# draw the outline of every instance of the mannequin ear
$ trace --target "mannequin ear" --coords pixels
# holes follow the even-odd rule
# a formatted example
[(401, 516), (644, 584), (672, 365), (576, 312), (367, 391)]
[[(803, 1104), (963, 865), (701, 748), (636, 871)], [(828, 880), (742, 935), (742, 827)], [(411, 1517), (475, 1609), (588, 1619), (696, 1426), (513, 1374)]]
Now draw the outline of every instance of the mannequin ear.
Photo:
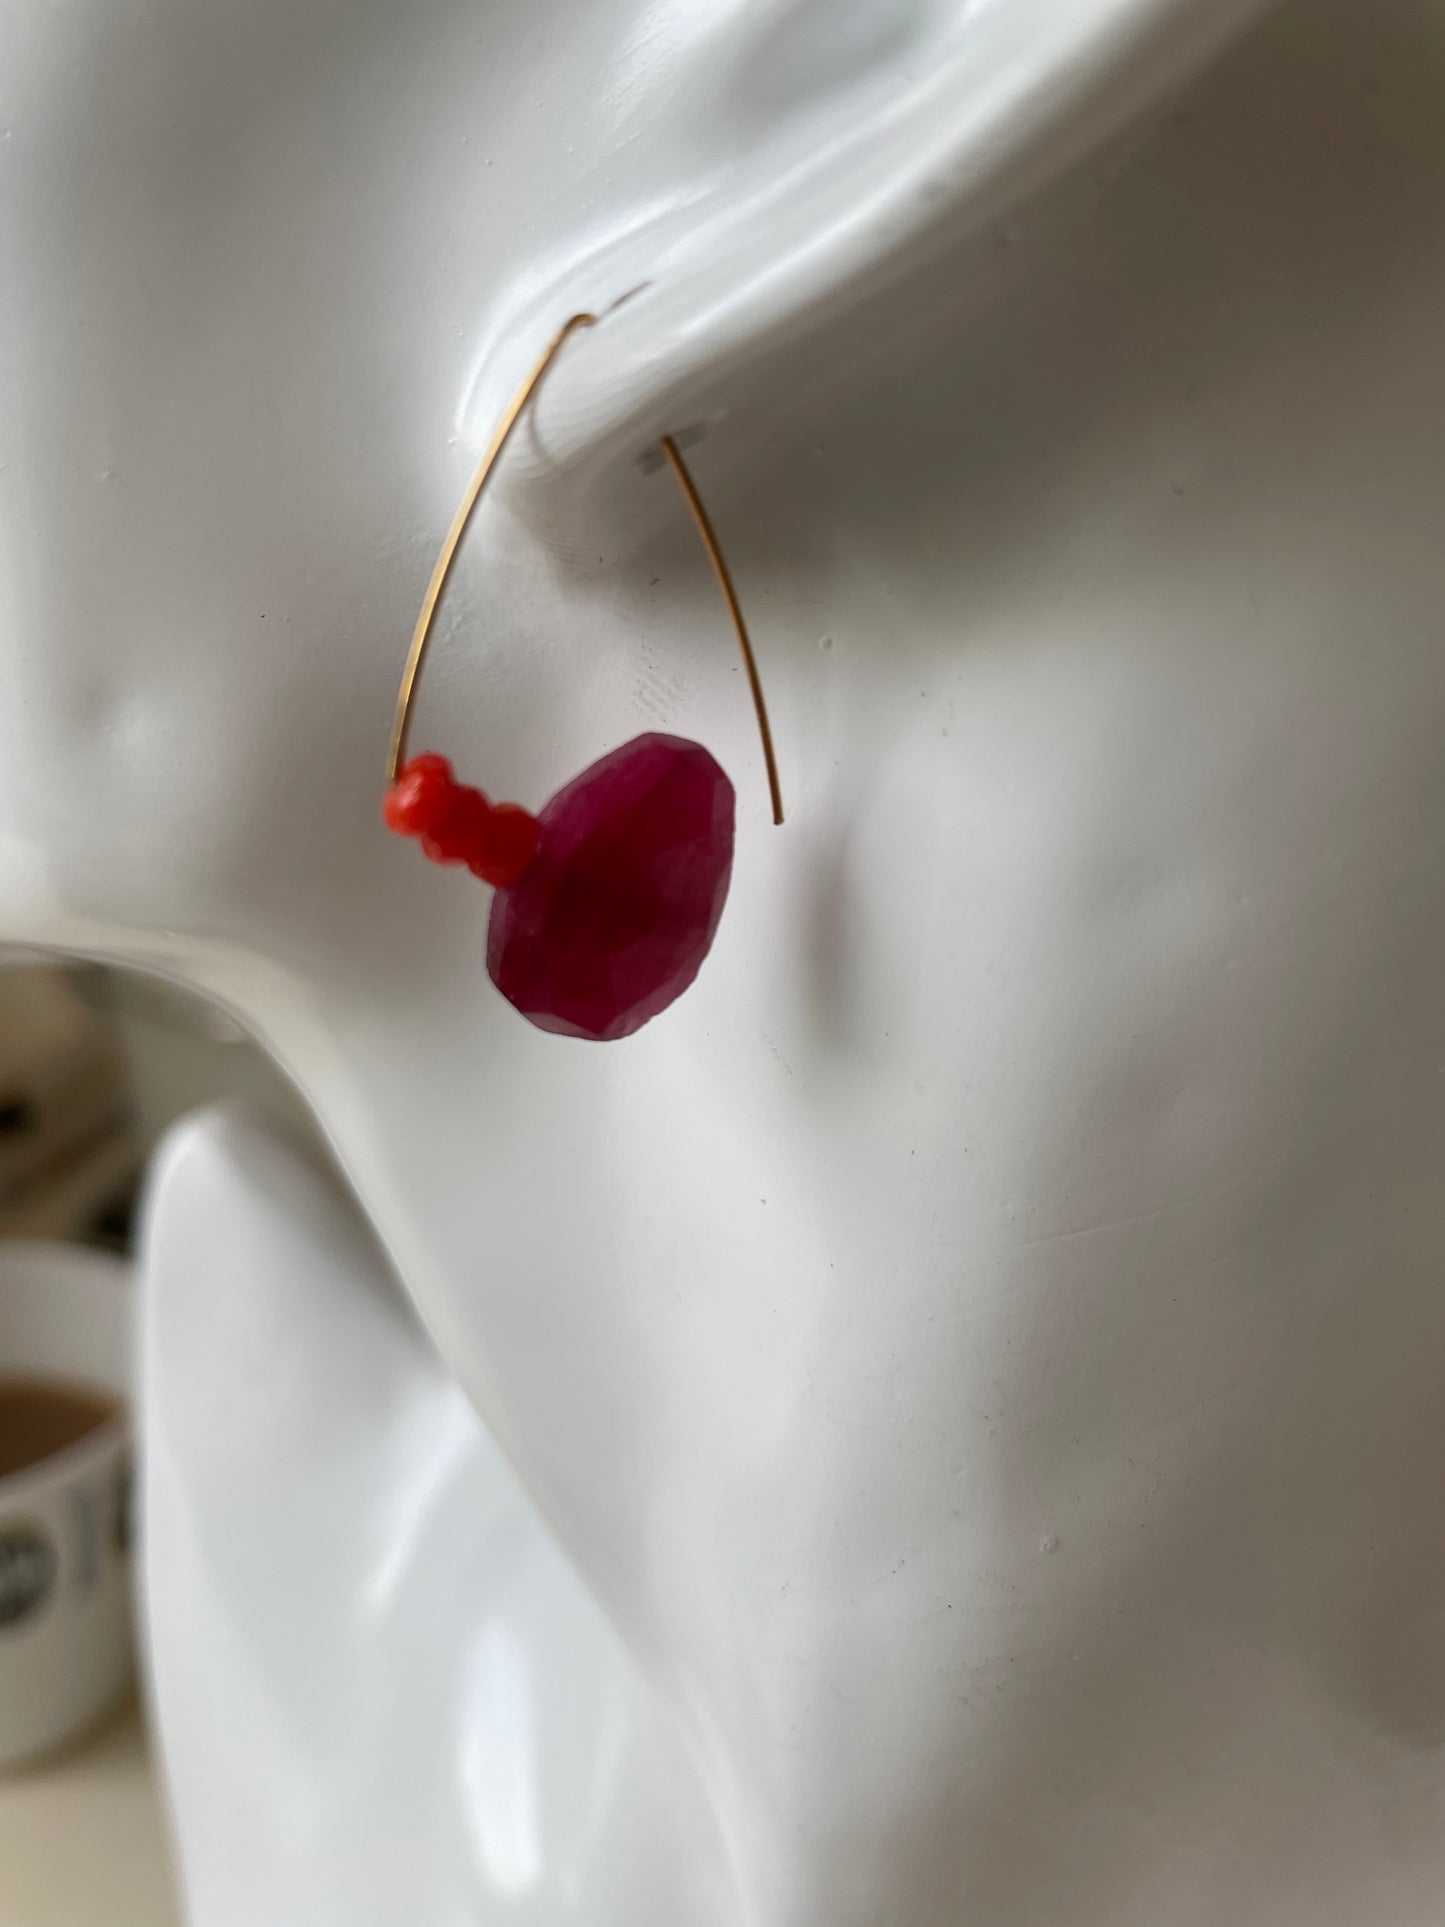
[(669, 69), (666, 99), (648, 101), (649, 118), (679, 162), (667, 213), (644, 220), (575, 268), (517, 330), (519, 372), (556, 316), (589, 305), (606, 324), (577, 339), (546, 389), (519, 465), (521, 486), (563, 469), (579, 484), (655, 445), (656, 436), (715, 418), (789, 366), (797, 374), (830, 333), (890, 289), (905, 320), (909, 277), (947, 257), (1178, 84), (1274, 0), (786, 0), (753, 0), (725, 9), (692, 46), (687, 70)]

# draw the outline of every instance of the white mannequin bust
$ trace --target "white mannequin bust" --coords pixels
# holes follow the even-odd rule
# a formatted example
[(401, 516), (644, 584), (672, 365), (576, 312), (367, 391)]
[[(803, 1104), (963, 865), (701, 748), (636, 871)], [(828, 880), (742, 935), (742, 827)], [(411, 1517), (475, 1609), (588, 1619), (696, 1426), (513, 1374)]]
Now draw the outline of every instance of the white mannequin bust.
[(191, 1118), (165, 1144), (149, 1193), (144, 1273), (145, 1560), (150, 1691), (164, 1753), (186, 1920), (209, 1927), (389, 1927), (406, 1921), (725, 1922), (734, 1917), (725, 1857), (684, 1735), (556, 1547), (445, 1366), (424, 1344), (353, 1209), (286, 1139), (234, 1109)]
[[(1010, 0), (932, 8), (378, 5), (113, 3), (5, 16), (0, 551), (0, 935), (159, 969), (225, 1002), (274, 1050), (311, 1101), (440, 1351), (688, 1747), (729, 1877), (727, 1927), (1212, 1927), (1220, 1920), (1426, 1927), (1445, 1901), (1437, 1736), (1445, 1725), (1445, 1565), (1436, 1554), (1445, 1016), (1442, 321), (1445, 10), (1418, 0), (1294, 5), (1230, 56), (1121, 173), (1077, 164), (1251, 11), (1214, 0)], [(379, 767), (400, 659), (437, 542), (497, 408), (560, 319), (641, 289), (560, 364), (465, 552), (412, 740), (531, 807), (617, 741), (657, 725), (702, 740), (733, 775), (741, 807), (732, 899), (698, 985), (634, 1040), (597, 1048), (531, 1031), (485, 980), (486, 890), (428, 866), (379, 828)], [(660, 432), (682, 433), (753, 619), (791, 818), (775, 833), (732, 641), (674, 489), (641, 460)]]

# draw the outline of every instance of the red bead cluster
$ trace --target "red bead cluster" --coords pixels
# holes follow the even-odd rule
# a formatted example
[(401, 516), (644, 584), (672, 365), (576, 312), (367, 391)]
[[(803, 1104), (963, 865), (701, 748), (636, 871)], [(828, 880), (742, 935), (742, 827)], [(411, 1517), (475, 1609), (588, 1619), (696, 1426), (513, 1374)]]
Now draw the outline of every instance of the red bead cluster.
[(465, 864), (474, 875), (499, 889), (515, 883), (527, 872), (537, 852), (539, 836), (537, 820), (517, 804), (493, 804), (480, 790), (456, 782), (448, 759), (430, 752), (409, 760), (385, 794), (383, 815), (387, 826), (398, 834), (419, 838), (425, 856), (443, 865)]

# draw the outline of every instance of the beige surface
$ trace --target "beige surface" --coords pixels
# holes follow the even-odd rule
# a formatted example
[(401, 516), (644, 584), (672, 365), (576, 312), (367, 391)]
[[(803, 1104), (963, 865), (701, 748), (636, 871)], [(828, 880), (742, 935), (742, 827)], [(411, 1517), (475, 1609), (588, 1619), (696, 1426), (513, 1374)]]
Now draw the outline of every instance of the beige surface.
[(0, 1927), (178, 1927), (180, 1918), (171, 1883), (163, 1820), (138, 1713), (132, 1705), (89, 1738), (36, 1767), (0, 1776)]

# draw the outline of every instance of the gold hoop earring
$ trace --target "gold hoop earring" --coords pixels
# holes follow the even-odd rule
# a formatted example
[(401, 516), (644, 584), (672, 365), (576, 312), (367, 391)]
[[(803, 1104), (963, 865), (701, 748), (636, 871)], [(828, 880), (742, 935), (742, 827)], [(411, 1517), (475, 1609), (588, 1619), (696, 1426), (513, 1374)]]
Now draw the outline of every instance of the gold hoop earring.
[[(513, 803), (494, 804), (479, 790), (458, 782), (447, 759), (431, 753), (405, 759), (411, 716), (437, 613), (462, 539), (503, 449), (568, 339), (598, 317), (579, 312), (563, 325), (511, 400), (477, 466), (440, 551), (418, 616), (400, 685), (388, 753), (384, 818), (391, 830), (419, 839), (424, 853), (439, 864), (462, 865), (495, 888), (487, 945), (487, 969), (498, 989), (532, 1023), (545, 1030), (604, 1042), (631, 1035), (672, 1003), (694, 981), (713, 941), (730, 884), (736, 799), (726, 774), (702, 745), (651, 732), (609, 753), (554, 795), (536, 817)], [(756, 713), (775, 824), (784, 822), (781, 789), (764, 694), (748, 631), (721, 547), (675, 440), (668, 434), (659, 444), (698, 530), (734, 625)]]

